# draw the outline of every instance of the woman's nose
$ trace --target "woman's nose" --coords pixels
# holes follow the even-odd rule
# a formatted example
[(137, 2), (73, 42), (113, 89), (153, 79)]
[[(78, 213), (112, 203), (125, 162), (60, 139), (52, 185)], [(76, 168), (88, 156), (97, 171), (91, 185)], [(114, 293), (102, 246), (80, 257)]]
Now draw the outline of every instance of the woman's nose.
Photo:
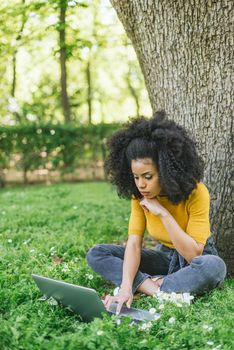
[(145, 183), (143, 179), (139, 179), (138, 186), (140, 189), (144, 189), (146, 185), (145, 184)]

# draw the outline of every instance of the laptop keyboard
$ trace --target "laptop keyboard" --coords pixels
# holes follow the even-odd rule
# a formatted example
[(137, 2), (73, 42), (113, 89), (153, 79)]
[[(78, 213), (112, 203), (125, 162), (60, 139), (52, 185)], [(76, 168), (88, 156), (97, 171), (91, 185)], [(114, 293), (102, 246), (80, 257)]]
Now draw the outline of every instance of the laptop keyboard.
[[(144, 310), (132, 308), (128, 308), (127, 306), (122, 306), (121, 311), (119, 315), (122, 316), (127, 316), (139, 321), (153, 321), (156, 319), (157, 319), (158, 314), (152, 314), (149, 312)], [(109, 312), (112, 314), (116, 314), (117, 303), (112, 303), (110, 307)]]

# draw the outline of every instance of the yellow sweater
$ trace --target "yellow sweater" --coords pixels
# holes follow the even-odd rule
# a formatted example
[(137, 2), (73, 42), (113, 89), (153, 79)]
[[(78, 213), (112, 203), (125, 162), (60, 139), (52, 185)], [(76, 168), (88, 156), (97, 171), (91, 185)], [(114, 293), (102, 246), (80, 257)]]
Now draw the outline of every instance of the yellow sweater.
[[(192, 192), (187, 200), (182, 202), (177, 205), (173, 205), (166, 196), (158, 196), (157, 198), (160, 204), (168, 210), (183, 230), (197, 242), (200, 243), (205, 244), (210, 234), (209, 211), (210, 203), (210, 199), (208, 190), (204, 184), (200, 182)], [(171, 248), (174, 248), (170, 237), (159, 216), (156, 216), (150, 212), (143, 210), (139, 203), (139, 199), (131, 199), (131, 212), (128, 233), (141, 235), (143, 236), (146, 228), (151, 236), (152, 236), (163, 244)]]

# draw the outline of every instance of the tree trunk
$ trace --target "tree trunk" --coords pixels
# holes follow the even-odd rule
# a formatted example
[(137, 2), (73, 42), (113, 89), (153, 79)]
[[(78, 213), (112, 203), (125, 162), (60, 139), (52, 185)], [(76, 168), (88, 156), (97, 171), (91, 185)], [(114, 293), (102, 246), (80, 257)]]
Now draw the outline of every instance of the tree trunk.
[[(15, 97), (16, 83), (16, 69), (17, 59), (16, 59), (18, 51), (19, 42), (20, 42), (22, 38), (23, 32), (27, 19), (24, 12), (23, 11), (22, 17), (22, 21), (21, 26), (16, 38), (16, 46), (13, 54), (12, 63), (12, 77), (11, 96), (14, 97)], [(26, 5), (25, 4), (25, 0), (22, 0), (22, 6)]]
[[(18, 51), (20, 44), (21, 38), (22, 40), (23, 32), (24, 28), (27, 21), (27, 18), (24, 11), (25, 0), (22, 0), (22, 7), (23, 11), (22, 16), (22, 21), (21, 26), (15, 40), (16, 40), (16, 43), (12, 58), (12, 78), (11, 91), (10, 93), (13, 98), (15, 98), (16, 93), (17, 81), (17, 57)], [(21, 119), (20, 113), (19, 113), (15, 111), (13, 113), (17, 121), (18, 120), (20, 123)]]
[(130, 67), (128, 71), (128, 72), (125, 77), (128, 88), (131, 95), (134, 101), (136, 109), (136, 116), (139, 116), (140, 114), (140, 101), (139, 96), (137, 91), (134, 87), (131, 81), (131, 74)]
[(67, 0), (60, 0), (60, 17), (59, 34), (60, 56), (61, 78), (61, 98), (63, 111), (65, 122), (69, 122), (71, 121), (70, 114), (70, 107), (68, 95), (67, 90), (67, 81), (66, 60), (66, 55), (67, 57), (66, 50), (66, 16)]
[(15, 97), (16, 83), (16, 57), (18, 50), (15, 50), (13, 54), (12, 63), (12, 78), (11, 95), (13, 97)]
[(86, 69), (87, 87), (87, 95), (88, 113), (88, 123), (91, 124), (92, 122), (92, 88), (91, 71), (91, 65), (90, 58), (88, 58), (87, 66)]
[(171, 119), (181, 124), (191, 131), (206, 162), (205, 181), (211, 193), (211, 216), (212, 230), (216, 235), (216, 239), (219, 252), (226, 262), (230, 274), (234, 274), (234, 247), (233, 214), (234, 210), (232, 169), (233, 159), (233, 146), (232, 142), (233, 124), (231, 105), (233, 98), (233, 90), (231, 90), (231, 67), (233, 47), (233, 35), (231, 23), (233, 16), (233, 2), (229, 0), (204, 1), (200, 0), (183, 1), (175, 0), (162, 1), (158, 0), (110, 0), (116, 10), (119, 18), (122, 22), (126, 31), (134, 46), (145, 80), (153, 110), (165, 109)]

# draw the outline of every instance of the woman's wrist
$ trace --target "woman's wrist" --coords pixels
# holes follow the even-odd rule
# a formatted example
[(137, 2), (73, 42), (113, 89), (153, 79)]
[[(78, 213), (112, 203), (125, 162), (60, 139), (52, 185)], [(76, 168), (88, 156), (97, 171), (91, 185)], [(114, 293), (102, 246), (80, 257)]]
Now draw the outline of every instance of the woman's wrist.
[(164, 218), (170, 215), (170, 214), (166, 209), (162, 211), (159, 215), (161, 218)]
[(130, 285), (126, 285), (122, 284), (120, 287), (120, 291), (123, 292), (130, 293), (128, 292), (132, 293), (132, 286)]

